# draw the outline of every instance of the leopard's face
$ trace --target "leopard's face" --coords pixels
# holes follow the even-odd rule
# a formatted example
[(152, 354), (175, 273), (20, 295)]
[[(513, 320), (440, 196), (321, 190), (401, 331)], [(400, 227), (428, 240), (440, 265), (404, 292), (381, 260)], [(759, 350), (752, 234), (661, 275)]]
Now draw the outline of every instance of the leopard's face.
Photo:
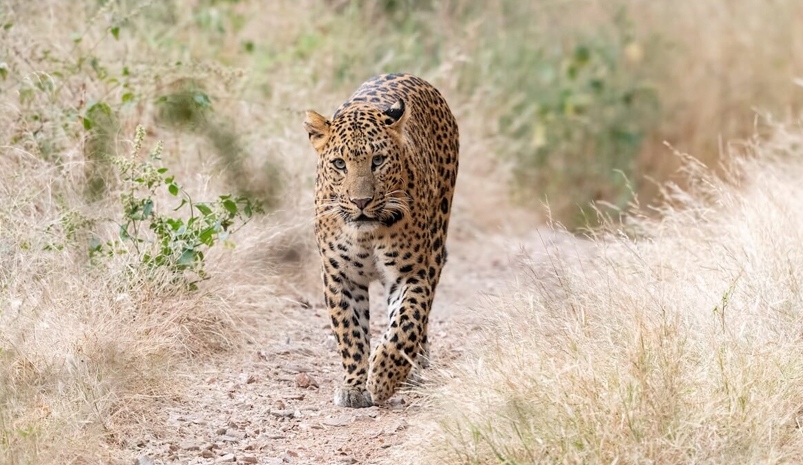
[[(381, 227), (391, 226), (409, 214), (409, 194), (404, 188), (406, 184), (404, 165), (405, 155), (404, 139), (401, 132), (404, 119), (404, 104), (400, 101), (395, 105), (383, 111), (372, 107), (355, 108), (337, 115), (332, 121), (319, 121), (312, 131), (308, 121), (308, 128), (312, 142), (319, 154), (318, 171), (318, 214), (341, 218), (345, 225), (358, 231), (368, 231)], [(321, 133), (313, 132), (317, 127)]]

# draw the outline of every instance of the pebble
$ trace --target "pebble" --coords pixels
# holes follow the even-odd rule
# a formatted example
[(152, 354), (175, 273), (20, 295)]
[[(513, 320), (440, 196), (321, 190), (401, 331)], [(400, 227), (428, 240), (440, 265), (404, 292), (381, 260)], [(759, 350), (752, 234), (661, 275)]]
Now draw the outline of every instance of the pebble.
[(238, 379), (241, 384), (251, 384), (255, 382), (256, 378), (253, 374), (243, 373), (239, 375)]
[(287, 409), (285, 410), (271, 410), (270, 413), (272, 415), (281, 418), (289, 418), (293, 417), (295, 412), (293, 410)]
[(311, 371), (308, 367), (300, 365), (294, 364), (289, 364), (284, 367), (285, 372), (296, 373), (303, 373)]
[(180, 443), (179, 448), (183, 450), (192, 451), (201, 449), (200, 448), (200, 446), (196, 443), (189, 441), (184, 442)]
[(227, 429), (226, 432), (226, 436), (232, 437), (238, 439), (238, 440), (242, 440), (246, 438), (246, 433), (232, 429)]
[(213, 451), (211, 450), (203, 450), (201, 454), (202, 457), (205, 458), (213, 458), (215, 455)]
[(258, 463), (258, 459), (256, 457), (252, 456), (242, 456), (239, 461), (243, 463), (253, 464), (257, 464)]
[(154, 465), (154, 460), (150, 457), (146, 455), (142, 455), (136, 460), (135, 465)]
[(354, 421), (354, 417), (350, 415), (342, 415), (336, 417), (328, 416), (323, 420), (323, 424), (329, 426), (335, 426), (339, 427), (348, 425)]
[(295, 382), (296, 386), (300, 388), (319, 387), (318, 382), (312, 377), (305, 372), (303, 372), (298, 374), (295, 378)]
[(220, 457), (216, 460), (216, 463), (222, 463), (235, 462), (236, 458), (234, 454), (227, 454)]

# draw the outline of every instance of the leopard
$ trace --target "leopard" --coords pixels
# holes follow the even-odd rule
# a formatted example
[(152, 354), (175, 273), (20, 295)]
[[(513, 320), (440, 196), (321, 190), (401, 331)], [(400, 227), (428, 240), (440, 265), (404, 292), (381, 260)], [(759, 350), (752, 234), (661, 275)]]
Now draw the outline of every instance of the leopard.
[[(431, 84), (411, 74), (398, 73), (378, 75), (366, 81), (336, 110), (331, 120), (312, 110), (307, 111), (304, 126), (317, 157), (314, 230), (321, 263), (324, 300), (343, 370), (343, 381), (334, 391), (334, 404), (341, 407), (360, 408), (383, 404), (406, 383), (413, 367), (419, 368), (428, 366), (430, 341), (428, 326), (436, 290), (447, 258), (446, 242), (458, 169), (459, 133), (456, 119), (442, 94)], [(387, 303), (388, 326), (372, 352), (370, 336), (369, 285), (376, 280), (382, 284)]]

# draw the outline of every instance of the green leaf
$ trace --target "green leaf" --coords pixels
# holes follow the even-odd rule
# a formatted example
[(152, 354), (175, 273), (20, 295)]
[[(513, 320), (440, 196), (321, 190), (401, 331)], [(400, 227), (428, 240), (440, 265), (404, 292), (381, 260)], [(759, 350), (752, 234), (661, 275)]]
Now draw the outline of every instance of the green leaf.
[(165, 178), (165, 180), (164, 180), (166, 184), (170, 184), (174, 182), (174, 176), (170, 176), (170, 177)]
[(171, 227), (174, 231), (176, 231), (180, 229), (183, 225), (183, 221), (184, 220), (171, 218), (167, 220), (167, 222)]
[(128, 223), (124, 223), (120, 227), (119, 235), (121, 239), (125, 240), (130, 238), (131, 237), (127, 231)]
[(8, 64), (5, 62), (0, 62), (0, 78), (1, 76), (3, 80), (6, 80), (8, 73)]
[(94, 124), (92, 120), (86, 117), (82, 117), (83, 126), (85, 130), (91, 130)]
[(187, 204), (187, 200), (183, 198), (179, 206), (174, 209), (173, 211), (177, 211), (183, 207), (183, 206)]
[(145, 201), (142, 214), (143, 218), (147, 218), (152, 213), (154, 204), (152, 200), (150, 199), (149, 199)]
[(231, 214), (236, 215), (238, 210), (237, 206), (235, 202), (231, 200), (225, 200), (223, 203), (224, 208)]
[(211, 108), (211, 101), (209, 97), (205, 93), (201, 92), (198, 92), (193, 95), (193, 99), (197, 105), (203, 108)]
[(211, 208), (204, 204), (196, 204), (195, 206), (204, 216), (208, 216), (213, 213), (212, 212)]
[(124, 68), (123, 66), (122, 75), (125, 76), (129, 76), (130, 74), (129, 68), (126, 65)]
[(579, 66), (583, 66), (588, 63), (591, 57), (591, 52), (589, 48), (585, 46), (577, 46), (574, 52), (574, 60)]
[(4, 30), (8, 30), (12, 28), (13, 27), (13, 23), (11, 22), (9, 22), (5, 24), (4, 23), (3, 28)]
[(71, 40), (76, 44), (80, 43), (82, 41), (82, 37), (80, 34), (76, 33), (71, 33), (70, 36)]
[(178, 260), (178, 265), (182, 266), (186, 266), (190, 265), (194, 262), (196, 253), (194, 250), (189, 249), (185, 249), (182, 253)]
[(114, 26), (110, 28), (110, 31), (113, 36), (116, 39), (114, 40), (119, 40), (119, 33), (120, 29), (119, 26)]
[(171, 183), (168, 187), (169, 192), (174, 196), (177, 196), (179, 192), (179, 188), (175, 183)]
[(87, 113), (101, 112), (106, 115), (111, 116), (112, 114), (112, 110), (110, 106), (104, 102), (94, 102), (87, 106)]
[(207, 228), (200, 233), (199, 239), (202, 243), (210, 247), (214, 245), (213, 239), (215, 231), (211, 228)]
[(123, 94), (122, 99), (122, 103), (126, 103), (132, 100), (133, 100), (134, 96), (133, 93), (129, 93), (131, 92)]
[(159, 168), (157, 171), (157, 173), (162, 174), (166, 173), (168, 170), (168, 168)]

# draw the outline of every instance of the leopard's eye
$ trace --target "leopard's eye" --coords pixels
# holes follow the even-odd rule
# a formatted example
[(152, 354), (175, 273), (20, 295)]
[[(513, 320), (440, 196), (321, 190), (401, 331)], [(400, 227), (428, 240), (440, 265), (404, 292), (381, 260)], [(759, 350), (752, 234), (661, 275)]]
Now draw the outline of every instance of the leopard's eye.
[(333, 160), (333, 162), (332, 162), (337, 169), (342, 170), (346, 168), (346, 162), (342, 158), (338, 158)]
[(373, 167), (377, 167), (381, 165), (385, 160), (385, 156), (381, 155), (375, 155), (372, 160), (372, 165)]

